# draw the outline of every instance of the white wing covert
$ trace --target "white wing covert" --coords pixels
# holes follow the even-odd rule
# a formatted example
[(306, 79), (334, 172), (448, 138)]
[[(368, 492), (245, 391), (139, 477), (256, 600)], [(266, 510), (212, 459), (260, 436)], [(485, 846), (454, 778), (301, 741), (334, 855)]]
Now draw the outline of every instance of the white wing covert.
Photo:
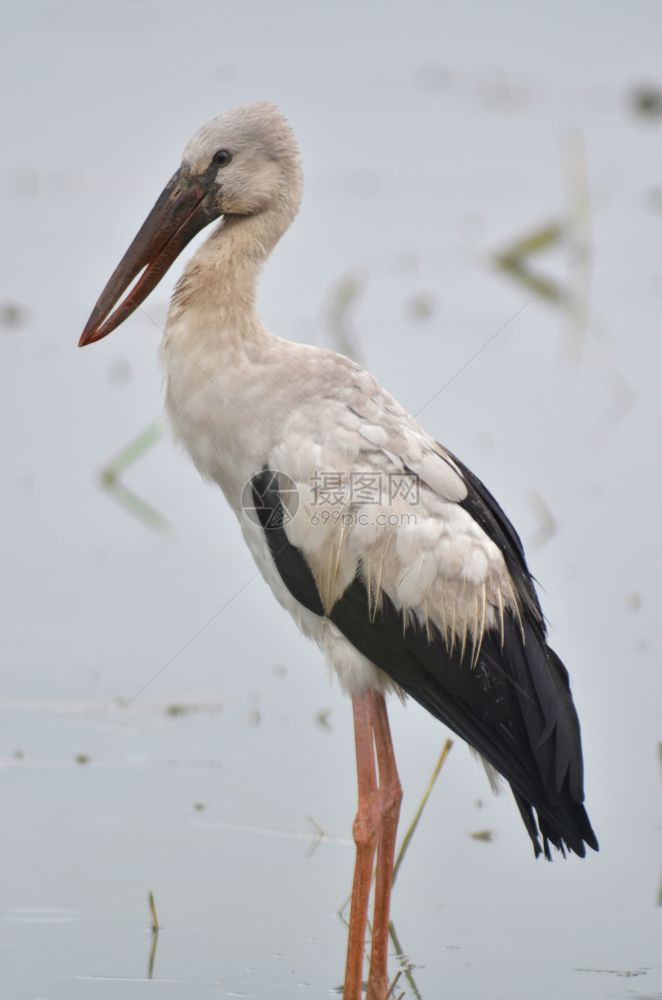
[(284, 471), (296, 483), (300, 508), (285, 529), (289, 541), (302, 553), (314, 577), (325, 611), (329, 611), (357, 576), (366, 586), (373, 620), (385, 594), (403, 618), (403, 627), (416, 618), (430, 635), (435, 628), (453, 648), (456, 644), (474, 663), (486, 628), (502, 629), (505, 609), (517, 613), (518, 599), (503, 556), (497, 545), (462, 504), (467, 498), (467, 484), (455, 460), (400, 408), (372, 377), (362, 372), (361, 382), (339, 398), (337, 392), (321, 406), (319, 398), (297, 409), (284, 426), (282, 437), (271, 456), (272, 468)]

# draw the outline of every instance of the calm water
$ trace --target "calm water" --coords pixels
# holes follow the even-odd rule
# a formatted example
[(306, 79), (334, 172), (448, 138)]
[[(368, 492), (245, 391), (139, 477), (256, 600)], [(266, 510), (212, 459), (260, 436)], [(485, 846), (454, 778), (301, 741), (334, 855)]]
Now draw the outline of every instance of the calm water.
[[(571, 670), (585, 738), (588, 802), (603, 851), (584, 862), (535, 863), (510, 796), (492, 797), (482, 770), (458, 742), (449, 757), (397, 881), (393, 917), (412, 975), (399, 981), (406, 997), (502, 1000), (662, 997), (660, 786), (659, 546), (656, 535), (661, 482), (658, 466), (662, 217), (662, 118), (635, 111), (631, 93), (659, 78), (660, 7), (588, 3), (581, 8), (414, 3), (389, 13), (380, 5), (253, 5), (44, 2), (3, 11), (4, 145), (0, 182), (4, 235), (0, 287), (0, 397), (4, 409), (2, 599), (0, 997), (50, 1000), (240, 996), (270, 1000), (333, 996), (342, 979), (346, 929), (336, 912), (349, 890), (353, 857), (350, 835), (355, 795), (349, 706), (255, 573), (231, 515), (167, 438), (155, 432), (121, 479), (132, 495), (100, 488), (99, 471), (159, 418), (161, 407), (156, 347), (176, 269), (127, 325), (98, 347), (78, 353), (74, 345), (93, 302), (199, 123), (237, 102), (270, 97), (286, 109), (302, 142), (307, 182), (303, 212), (265, 274), (261, 296), (265, 321), (281, 335), (353, 350), (413, 412), (434, 396), (419, 418), (485, 479), (520, 528), (544, 594), (554, 643)], [(404, 823), (416, 807), (447, 733), (415, 706), (392, 708), (405, 792)], [(528, 236), (542, 248), (506, 269), (494, 267), (493, 255)], [(153, 942), (147, 899), (153, 890), (162, 930)], [(437, 393), (504, 324), (509, 324), (441, 393)]]

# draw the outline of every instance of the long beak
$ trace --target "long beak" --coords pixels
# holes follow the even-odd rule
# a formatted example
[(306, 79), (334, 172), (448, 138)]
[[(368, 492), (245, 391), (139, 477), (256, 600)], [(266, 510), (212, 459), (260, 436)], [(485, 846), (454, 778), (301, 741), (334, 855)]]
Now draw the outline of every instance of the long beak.
[[(183, 166), (171, 178), (101, 294), (86, 325), (79, 342), (80, 347), (100, 340), (122, 323), (142, 302), (158, 283), (182, 250), (200, 230), (220, 215), (220, 211), (202, 178), (193, 178)], [(140, 273), (140, 276), (124, 299), (118, 303), (122, 295)]]

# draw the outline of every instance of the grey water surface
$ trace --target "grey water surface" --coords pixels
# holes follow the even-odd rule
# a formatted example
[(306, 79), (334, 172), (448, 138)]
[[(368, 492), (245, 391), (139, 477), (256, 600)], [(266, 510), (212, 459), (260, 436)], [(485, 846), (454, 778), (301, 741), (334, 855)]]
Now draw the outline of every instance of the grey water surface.
[[(82, 352), (75, 345), (93, 303), (199, 124), (236, 103), (267, 98), (283, 106), (300, 139), (306, 174), (304, 208), (265, 273), (260, 296), (263, 319), (279, 335), (351, 351), (488, 484), (519, 528), (541, 587), (553, 643), (569, 667), (583, 726), (588, 804), (602, 850), (586, 859), (536, 863), (510, 794), (493, 797), (482, 769), (458, 741), (448, 757), (398, 877), (392, 915), (403, 955), (390, 958), (406, 1000), (582, 1000), (662, 997), (661, 810), (662, 673), (659, 652), (659, 457), (662, 277), (661, 7), (654, 3), (341, 3), (97, 2), (36, 0), (2, 9), (0, 388), (3, 427), (0, 724), (0, 997), (40, 1000), (241, 997), (275, 1000), (333, 997), (342, 983), (346, 928), (336, 912), (350, 889), (355, 786), (350, 706), (259, 577), (219, 492), (206, 487), (160, 427), (159, 332), (180, 261), (137, 314), (110, 338)], [(393, 727), (405, 791), (403, 829), (412, 817), (448, 733), (416, 706), (392, 704)], [(153, 891), (161, 928), (155, 940), (146, 897)]]

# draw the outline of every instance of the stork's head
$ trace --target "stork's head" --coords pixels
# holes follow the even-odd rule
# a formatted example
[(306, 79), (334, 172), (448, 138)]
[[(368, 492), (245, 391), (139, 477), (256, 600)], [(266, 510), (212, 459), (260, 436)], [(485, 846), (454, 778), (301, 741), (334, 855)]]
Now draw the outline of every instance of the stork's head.
[[(285, 215), (288, 221), (296, 213), (301, 193), (301, 172), (297, 145), (292, 132), (281, 112), (272, 104), (262, 102), (237, 108), (209, 122), (197, 131), (185, 148), (182, 164), (168, 183), (103, 291), (87, 323), (79, 342), (83, 346), (101, 339), (123, 322), (140, 304), (157, 284), (182, 250), (200, 230), (221, 216), (247, 217), (270, 211)], [(119, 301), (130, 285), (130, 292)]]

